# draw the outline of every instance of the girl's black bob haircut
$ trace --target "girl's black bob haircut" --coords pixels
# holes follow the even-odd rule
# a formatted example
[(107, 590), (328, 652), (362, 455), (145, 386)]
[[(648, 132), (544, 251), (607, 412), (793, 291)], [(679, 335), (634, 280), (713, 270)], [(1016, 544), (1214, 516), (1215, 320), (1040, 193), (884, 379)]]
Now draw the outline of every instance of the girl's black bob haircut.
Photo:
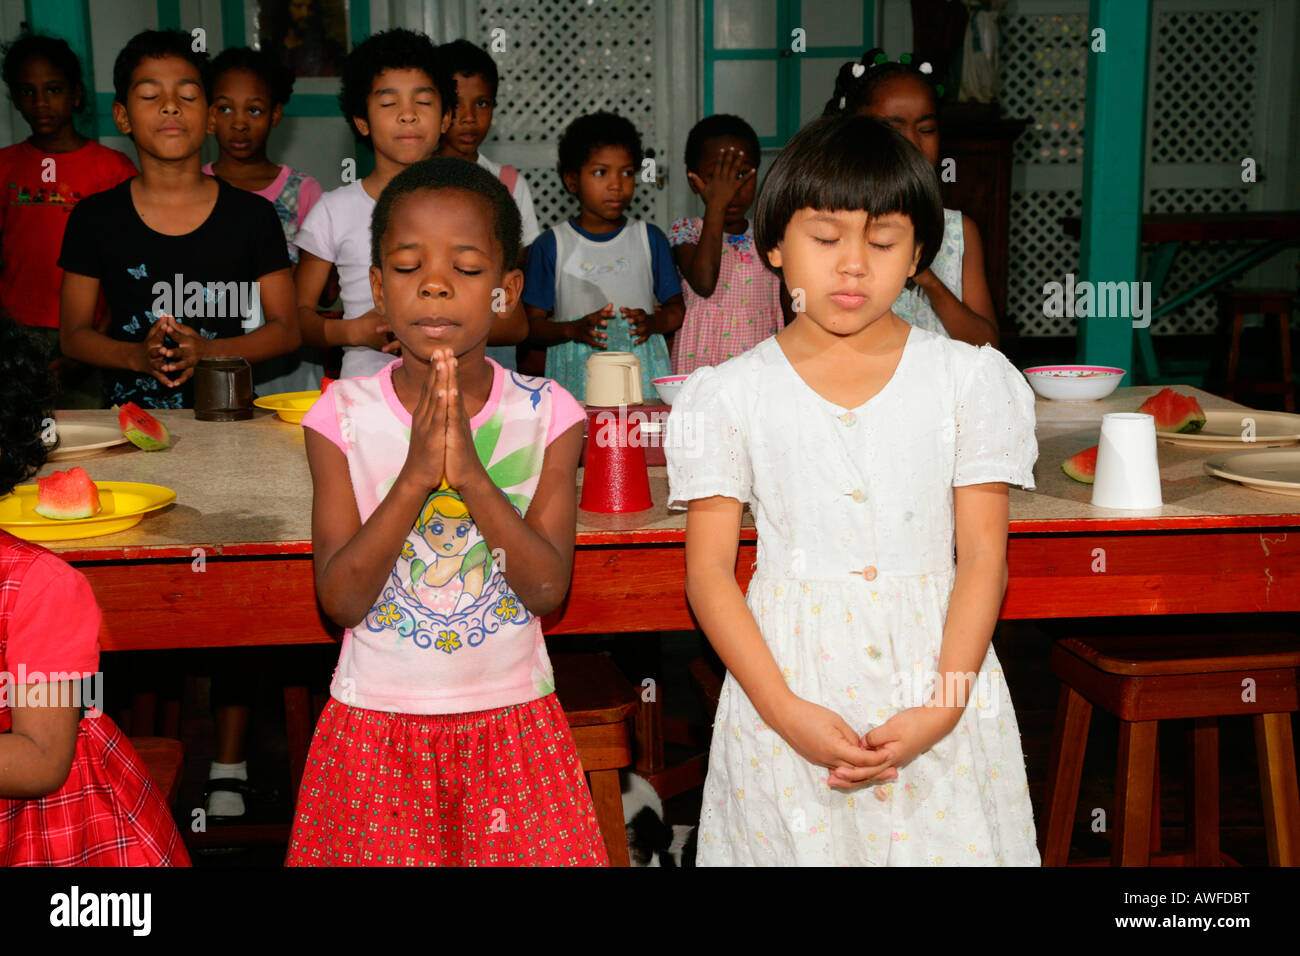
[(372, 214), (371, 233), (372, 265), (383, 268), (382, 245), (395, 209), (404, 196), (423, 190), (457, 189), (476, 194), (486, 201), (492, 212), (494, 233), (502, 248), (503, 273), (514, 268), (521, 240), (521, 224), (518, 209), (511, 195), (497, 178), (476, 163), (450, 157), (432, 157), (409, 166), (392, 179), (383, 191)]
[(779, 154), (765, 178), (757, 198), (753, 217), (754, 239), (763, 262), (773, 271), (766, 254), (777, 247), (795, 213), (802, 209), (865, 211), (870, 219), (898, 212), (909, 217), (914, 225), (915, 241), (922, 249), (916, 272), (926, 269), (934, 259), (944, 232), (944, 212), (937, 175), (921, 152), (890, 126), (866, 116), (832, 116), (816, 119), (799, 131)]
[(42, 436), (48, 422), (52, 422), (56, 396), (56, 383), (47, 368), (48, 356), (35, 336), (6, 315), (0, 314), (0, 453), (0, 497), (7, 495), (17, 485), (25, 481), (45, 463), (48, 451)]

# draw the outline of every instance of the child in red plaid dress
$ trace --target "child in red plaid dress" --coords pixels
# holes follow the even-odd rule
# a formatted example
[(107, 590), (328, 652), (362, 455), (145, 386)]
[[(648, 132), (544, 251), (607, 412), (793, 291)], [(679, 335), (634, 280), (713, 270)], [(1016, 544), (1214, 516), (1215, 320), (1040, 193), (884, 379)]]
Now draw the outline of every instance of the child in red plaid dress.
[[(81, 716), (81, 678), (92, 677), (98, 669), (100, 612), (86, 577), (44, 548), (0, 531), (0, 866), (66, 866), (189, 865), (189, 859), (168, 808), (135, 751), (113, 721), (95, 709)], [(54, 393), (38, 344), (8, 318), (0, 321), (0, 498), (42, 464), (46, 455), (40, 432)]]

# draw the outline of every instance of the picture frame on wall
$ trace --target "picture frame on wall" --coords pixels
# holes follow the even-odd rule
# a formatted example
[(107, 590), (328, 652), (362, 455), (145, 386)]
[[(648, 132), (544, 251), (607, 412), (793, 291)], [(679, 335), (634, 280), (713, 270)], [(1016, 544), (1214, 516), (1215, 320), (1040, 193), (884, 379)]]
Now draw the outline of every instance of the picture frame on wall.
[[(298, 81), (296, 89), (306, 92), (325, 92), (334, 88), (341, 71), (344, 58), (351, 49), (351, 0), (245, 0), (247, 33), (251, 46), (273, 53), (293, 74)], [(321, 90), (316, 90), (313, 80), (320, 81)]]

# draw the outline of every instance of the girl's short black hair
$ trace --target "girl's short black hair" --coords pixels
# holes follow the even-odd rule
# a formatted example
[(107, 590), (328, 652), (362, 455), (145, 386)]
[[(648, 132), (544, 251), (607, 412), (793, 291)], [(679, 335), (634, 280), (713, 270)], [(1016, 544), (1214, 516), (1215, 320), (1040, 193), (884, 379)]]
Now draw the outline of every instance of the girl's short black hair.
[(453, 157), (433, 157), (410, 165), (392, 179), (382, 192), (372, 215), (371, 234), (372, 265), (382, 268), (382, 243), (390, 224), (394, 210), (404, 196), (422, 190), (457, 189), (474, 193), (486, 199), (492, 210), (494, 232), (502, 247), (504, 272), (515, 267), (521, 240), (521, 224), (518, 209), (510, 194), (498, 179), (478, 164)]
[(640, 167), (643, 157), (641, 139), (635, 127), (629, 120), (615, 113), (602, 111), (582, 116), (572, 121), (561, 136), (558, 147), (558, 170), (562, 180), (566, 173), (578, 173), (593, 151), (604, 146), (622, 146), (627, 150), (635, 166)]
[(738, 139), (745, 143), (756, 168), (761, 158), (761, 149), (758, 137), (753, 128), (741, 117), (729, 114), (716, 114), (700, 120), (689, 132), (685, 149), (685, 158), (687, 169), (698, 173), (700, 159), (707, 140), (725, 137)]
[(193, 50), (193, 37), (188, 33), (178, 30), (145, 30), (133, 36), (118, 54), (113, 67), (113, 77), (115, 101), (126, 105), (133, 70), (145, 59), (176, 57), (191, 63), (197, 71), (206, 96), (210, 61), (207, 53)]
[(12, 99), (16, 99), (16, 90), (21, 70), (28, 60), (34, 57), (44, 58), (66, 77), (70, 86), (83, 88), (81, 109), (84, 110), (87, 104), (83, 82), (82, 67), (78, 58), (66, 41), (60, 38), (25, 32), (3, 47), (3, 78)]
[(851, 115), (818, 118), (799, 131), (781, 151), (767, 174), (757, 196), (753, 218), (754, 240), (763, 262), (769, 265), (766, 254), (778, 245), (795, 213), (802, 209), (834, 210), (863, 210), (872, 218), (898, 212), (911, 218), (915, 240), (922, 247), (917, 273), (929, 267), (937, 251), (944, 231), (944, 215), (939, 183), (935, 172), (921, 152), (890, 126), (871, 117)]
[(211, 63), (208, 73), (207, 94), (209, 102), (213, 101), (215, 88), (220, 77), (230, 71), (244, 71), (254, 74), (266, 85), (273, 104), (282, 106), (288, 103), (293, 93), (294, 74), (274, 56), (264, 50), (256, 50), (246, 47), (231, 47), (221, 52)]
[(482, 75), (490, 88), (492, 100), (496, 99), (499, 82), (499, 74), (495, 61), (484, 49), (464, 39), (456, 39), (438, 47), (437, 52), (446, 70), (454, 78), (459, 73), (467, 76)]
[(48, 451), (41, 437), (47, 422), (52, 420), (56, 389), (54, 381), (48, 369), (45, 350), (33, 334), (7, 316), (0, 315), (0, 497), (6, 495), (36, 472), (45, 462)]
[[(889, 79), (901, 76), (914, 77), (922, 81), (933, 94), (937, 106), (944, 89), (933, 70), (925, 72), (911, 54), (903, 54), (898, 61), (890, 61), (884, 50), (877, 47), (863, 53), (859, 61), (843, 63), (837, 75), (834, 90), (823, 111), (823, 115), (845, 114), (854, 115), (872, 102), (877, 88)], [(854, 75), (855, 70), (860, 70), (859, 75)]]
[(456, 104), (456, 90), (454, 81), (444, 65), (429, 37), (424, 34), (401, 28), (395, 28), (374, 34), (353, 48), (344, 60), (339, 98), (340, 107), (357, 141), (370, 145), (371, 137), (360, 132), (355, 123), (355, 117), (367, 117), (367, 103), (374, 79), (386, 70), (418, 69), (429, 76), (439, 93), (443, 115), (451, 114)]

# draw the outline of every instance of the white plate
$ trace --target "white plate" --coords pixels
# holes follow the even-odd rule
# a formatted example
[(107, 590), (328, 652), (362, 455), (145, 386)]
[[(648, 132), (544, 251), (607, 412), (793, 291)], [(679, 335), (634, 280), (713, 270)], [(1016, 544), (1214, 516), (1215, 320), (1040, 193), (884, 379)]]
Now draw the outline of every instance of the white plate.
[(1204, 468), (1207, 473), (1238, 482), (1250, 489), (1284, 495), (1300, 497), (1300, 449), (1284, 449), (1273, 451), (1255, 451), (1216, 456), (1205, 461)]
[(91, 457), (110, 447), (126, 443), (128, 439), (123, 435), (120, 427), (116, 424), (60, 421), (56, 417), (56, 428), (60, 441), (59, 446), (47, 455), (47, 461), (65, 461)]
[[(1300, 444), (1300, 415), (1278, 412), (1246, 409), (1232, 410), (1206, 410), (1206, 422), (1201, 431), (1193, 433), (1180, 433), (1157, 430), (1159, 440), (1171, 444), (1210, 450), (1222, 450), (1279, 447)], [(1254, 421), (1254, 441), (1246, 441), (1247, 418)]]

